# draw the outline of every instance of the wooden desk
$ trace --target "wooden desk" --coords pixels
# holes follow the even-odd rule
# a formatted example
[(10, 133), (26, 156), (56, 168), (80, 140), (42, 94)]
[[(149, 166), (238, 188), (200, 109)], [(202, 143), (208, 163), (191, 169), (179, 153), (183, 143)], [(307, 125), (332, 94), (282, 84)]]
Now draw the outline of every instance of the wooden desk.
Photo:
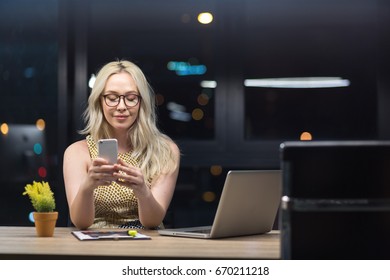
[(57, 227), (53, 237), (36, 237), (35, 227), (0, 227), (0, 259), (280, 259), (280, 231), (273, 231), (267, 234), (241, 237), (219, 239), (211, 240), (187, 238), (160, 236), (157, 231), (145, 230), (139, 232), (152, 236), (150, 240), (132, 240), (78, 241), (71, 233), (74, 228)]

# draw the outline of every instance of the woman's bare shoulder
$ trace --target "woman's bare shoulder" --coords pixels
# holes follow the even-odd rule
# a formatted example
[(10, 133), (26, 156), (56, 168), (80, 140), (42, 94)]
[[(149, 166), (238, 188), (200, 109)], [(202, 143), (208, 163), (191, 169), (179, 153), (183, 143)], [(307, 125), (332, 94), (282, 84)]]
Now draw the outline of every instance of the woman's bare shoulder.
[(168, 143), (170, 148), (172, 152), (175, 156), (176, 157), (180, 157), (181, 152), (180, 151), (179, 147), (178, 146), (174, 141), (170, 140)]
[(65, 155), (70, 155), (77, 154), (81, 155), (85, 154), (89, 155), (89, 152), (86, 140), (81, 140), (77, 141), (68, 146), (65, 151)]

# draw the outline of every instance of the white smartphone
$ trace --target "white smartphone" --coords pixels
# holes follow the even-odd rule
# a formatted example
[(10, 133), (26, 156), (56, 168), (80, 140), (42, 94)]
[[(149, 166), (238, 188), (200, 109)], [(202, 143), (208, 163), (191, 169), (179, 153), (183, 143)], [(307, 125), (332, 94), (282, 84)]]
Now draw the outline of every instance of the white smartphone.
[(117, 163), (118, 153), (118, 149), (117, 140), (115, 139), (102, 139), (98, 140), (98, 156), (105, 159), (110, 163), (108, 164), (113, 164)]

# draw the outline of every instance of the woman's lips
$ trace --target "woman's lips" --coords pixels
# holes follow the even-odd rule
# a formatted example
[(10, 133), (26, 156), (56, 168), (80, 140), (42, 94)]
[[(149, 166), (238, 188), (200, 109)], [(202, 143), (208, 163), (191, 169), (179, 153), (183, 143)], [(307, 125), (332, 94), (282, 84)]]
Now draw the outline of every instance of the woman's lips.
[(123, 115), (119, 115), (121, 116), (115, 116), (116, 119), (122, 120), (127, 118), (129, 116)]

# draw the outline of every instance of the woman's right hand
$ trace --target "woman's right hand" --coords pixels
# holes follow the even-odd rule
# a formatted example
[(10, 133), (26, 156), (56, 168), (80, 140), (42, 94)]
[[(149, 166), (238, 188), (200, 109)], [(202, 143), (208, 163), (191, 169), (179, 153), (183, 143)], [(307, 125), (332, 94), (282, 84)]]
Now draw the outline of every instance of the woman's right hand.
[(111, 182), (116, 180), (116, 179), (113, 175), (114, 172), (116, 172), (114, 165), (112, 165), (108, 164), (108, 161), (102, 158), (97, 158), (93, 159), (91, 164), (88, 169), (87, 176), (87, 181), (88, 181), (86, 185), (89, 188), (94, 189), (99, 186), (107, 185), (111, 184)]

